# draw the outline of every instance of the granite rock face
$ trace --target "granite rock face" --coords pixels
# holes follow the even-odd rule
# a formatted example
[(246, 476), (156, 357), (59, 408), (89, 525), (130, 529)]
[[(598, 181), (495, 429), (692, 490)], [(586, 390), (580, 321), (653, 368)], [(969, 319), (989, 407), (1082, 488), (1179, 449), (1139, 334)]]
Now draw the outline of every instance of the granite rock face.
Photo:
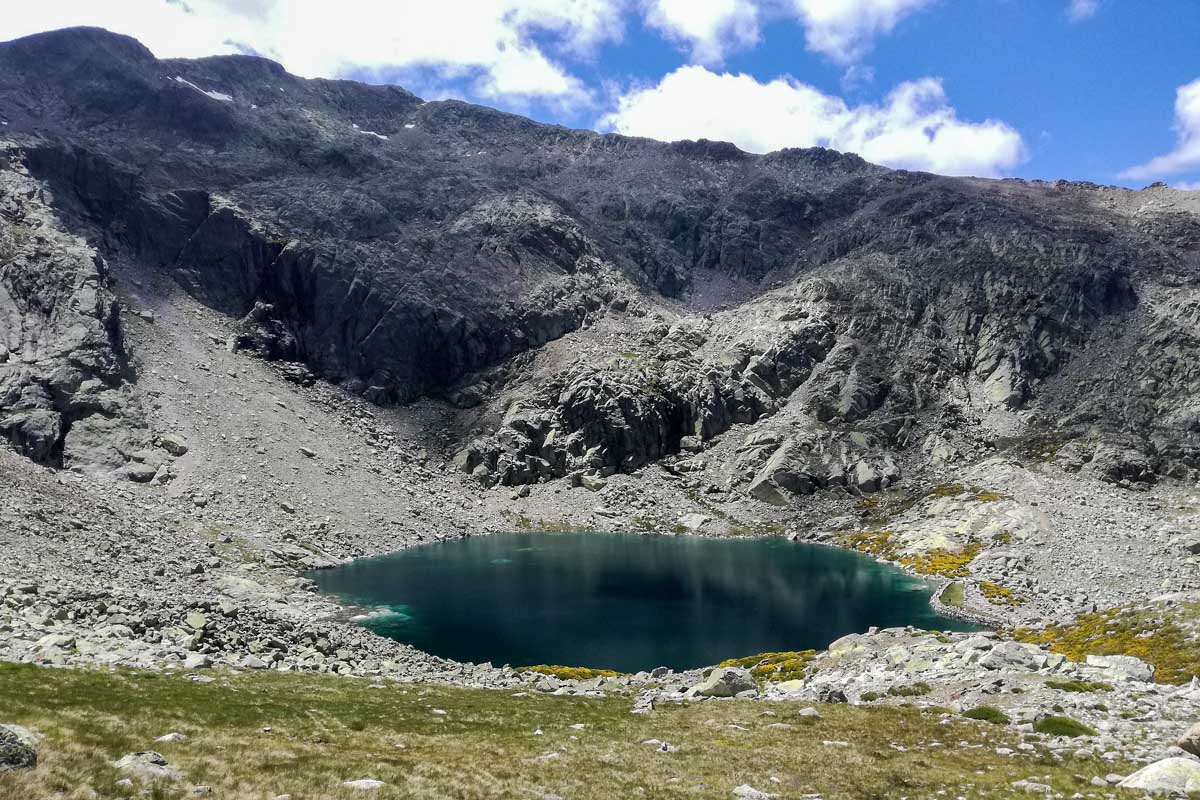
[(92, 473), (108, 473), (121, 469), (143, 442), (135, 404), (131, 405), (128, 383), (131, 376), (124, 350), (120, 323), (104, 260), (86, 242), (61, 230), (40, 186), (4, 152), (0, 154), (0, 273), (0, 433), (18, 451), (38, 463)]

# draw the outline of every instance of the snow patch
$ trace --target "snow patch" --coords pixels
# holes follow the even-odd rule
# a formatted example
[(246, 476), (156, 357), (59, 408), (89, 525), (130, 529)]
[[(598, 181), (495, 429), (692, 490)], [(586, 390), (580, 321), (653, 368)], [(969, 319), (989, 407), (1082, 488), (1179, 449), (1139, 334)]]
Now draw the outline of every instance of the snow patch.
[(404, 125), (405, 130), (406, 129), (412, 129), (415, 127), (415, 123), (408, 123)]
[(386, 135), (380, 134), (374, 131), (362, 130), (359, 125), (352, 123), (352, 127), (357, 131), (364, 134), (373, 136), (381, 140), (387, 141), (389, 137)]
[(223, 102), (233, 102), (233, 98), (231, 95), (216, 91), (208, 91), (203, 89), (180, 76), (176, 76), (174, 79), (176, 82), (189, 87), (212, 99)]

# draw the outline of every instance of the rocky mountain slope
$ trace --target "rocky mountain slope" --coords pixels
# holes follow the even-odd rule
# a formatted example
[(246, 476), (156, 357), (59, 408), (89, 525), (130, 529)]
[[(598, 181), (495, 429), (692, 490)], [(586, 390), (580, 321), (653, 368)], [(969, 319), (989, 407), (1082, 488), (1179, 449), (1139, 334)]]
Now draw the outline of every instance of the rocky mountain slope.
[[(1195, 199), (1160, 187), (1139, 193), (1076, 184), (956, 179), (878, 168), (855, 157), (818, 149), (754, 156), (710, 142), (661, 143), (559, 128), (456, 102), (424, 102), (399, 88), (296, 79), (269, 61), (245, 56), (160, 62), (135, 41), (89, 28), (33, 36), (0, 47), (0, 113), (14, 160), (51, 189), (65, 225), (123, 271), (165, 273), (204, 305), (243, 321), (234, 345), (295, 363), (378, 404), (445, 396), (460, 406), (486, 405), (473, 426), (485, 436), (464, 445), (458, 463), (485, 483), (522, 484), (574, 474), (628, 471), (799, 403), (804, 424), (791, 436), (753, 443), (734, 483), (773, 503), (831, 486), (872, 492), (899, 479), (894, 453), (917, 443), (987, 442), (1032, 431), (1114, 438), (1100, 469), (1114, 480), (1187, 473), (1199, 464), (1195, 320), (1199, 231)], [(619, 317), (628, 336), (614, 351), (517, 375), (528, 353), (605, 315)], [(55, 462), (63, 444), (23, 446), (44, 463)]]

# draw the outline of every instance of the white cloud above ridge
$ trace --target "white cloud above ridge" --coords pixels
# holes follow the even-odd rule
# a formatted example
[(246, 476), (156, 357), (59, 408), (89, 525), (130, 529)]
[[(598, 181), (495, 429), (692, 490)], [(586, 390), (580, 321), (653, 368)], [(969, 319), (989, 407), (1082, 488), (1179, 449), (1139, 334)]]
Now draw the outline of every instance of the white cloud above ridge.
[(751, 46), (759, 40), (761, 23), (773, 19), (791, 19), (803, 25), (807, 49), (843, 66), (850, 66), (860, 61), (870, 50), (878, 37), (889, 33), (906, 17), (933, 4), (936, 0), (642, 0), (647, 25), (662, 31), (669, 39), (689, 45), (693, 63), (716, 65), (728, 54)]
[(955, 175), (1002, 176), (1026, 158), (1022, 136), (1008, 124), (994, 120), (971, 122), (960, 120), (947, 98), (940, 80), (928, 78), (898, 84), (881, 104), (850, 106), (842, 99), (790, 78), (778, 78), (764, 83), (746, 74), (717, 73), (700, 66), (684, 66), (667, 75), (656, 85), (635, 89), (618, 98), (616, 110), (602, 118), (600, 126), (620, 133), (669, 141), (702, 138), (730, 141), (747, 151), (761, 153), (789, 147), (823, 146), (857, 153), (869, 161), (895, 167)]
[(710, 65), (720, 63), (728, 53), (750, 47), (760, 40), (760, 5), (752, 0), (646, 0), (643, 5), (646, 25), (663, 33), (667, 38), (684, 45), (690, 49), (690, 57), (693, 62)]
[(1200, 169), (1200, 78), (1177, 88), (1176, 95), (1174, 128), (1177, 139), (1176, 147), (1170, 152), (1152, 159), (1145, 163), (1128, 168), (1120, 173), (1121, 178), (1136, 180), (1155, 179)]
[(934, 0), (789, 0), (795, 13), (804, 25), (807, 49), (823, 54), (837, 64), (849, 65), (861, 60), (869, 51), (877, 37), (889, 33), (906, 17), (931, 5)]

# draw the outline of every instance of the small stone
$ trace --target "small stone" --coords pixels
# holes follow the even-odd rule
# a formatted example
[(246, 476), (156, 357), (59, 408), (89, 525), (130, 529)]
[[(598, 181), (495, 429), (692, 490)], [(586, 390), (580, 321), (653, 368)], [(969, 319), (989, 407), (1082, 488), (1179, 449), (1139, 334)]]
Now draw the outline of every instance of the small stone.
[(1153, 679), (1155, 667), (1134, 656), (1118, 655), (1102, 656), (1088, 655), (1086, 661), (1088, 665), (1102, 668), (1106, 670), (1110, 678), (1118, 680), (1128, 680), (1148, 682)]
[(37, 754), (32, 742), (25, 741), (11, 730), (5, 727), (0, 727), (0, 773), (33, 768), (37, 765)]
[(187, 670), (205, 669), (211, 666), (211, 660), (207, 655), (199, 653), (190, 653), (184, 660), (183, 666)]
[(359, 779), (342, 782), (341, 787), (362, 791), (372, 791), (377, 790), (383, 787), (385, 783), (381, 781), (373, 779)]
[(684, 528), (690, 531), (698, 531), (706, 524), (711, 521), (712, 518), (706, 515), (697, 513), (690, 513), (679, 518), (678, 523)]
[(176, 434), (167, 434), (159, 437), (159, 446), (172, 455), (178, 457), (185, 455), (189, 449), (184, 438)]
[(689, 692), (694, 695), (709, 697), (733, 697), (742, 692), (753, 690), (757, 691), (757, 684), (748, 670), (737, 667), (718, 667), (713, 669), (702, 682), (692, 687)]
[(113, 762), (113, 766), (122, 771), (132, 773), (141, 778), (148, 780), (164, 779), (174, 781), (182, 780), (182, 775), (176, 770), (170, 767), (166, 759), (159, 753), (152, 751), (144, 751), (128, 754), (115, 762)]
[(580, 482), (583, 487), (593, 492), (598, 492), (607, 486), (607, 482), (603, 477), (589, 475), (585, 475), (580, 478)]
[(1022, 779), (1012, 783), (1011, 786), (1016, 789), (1027, 792), (1049, 794), (1053, 792), (1053, 788), (1046, 784), (1040, 782), (1027, 779)]

